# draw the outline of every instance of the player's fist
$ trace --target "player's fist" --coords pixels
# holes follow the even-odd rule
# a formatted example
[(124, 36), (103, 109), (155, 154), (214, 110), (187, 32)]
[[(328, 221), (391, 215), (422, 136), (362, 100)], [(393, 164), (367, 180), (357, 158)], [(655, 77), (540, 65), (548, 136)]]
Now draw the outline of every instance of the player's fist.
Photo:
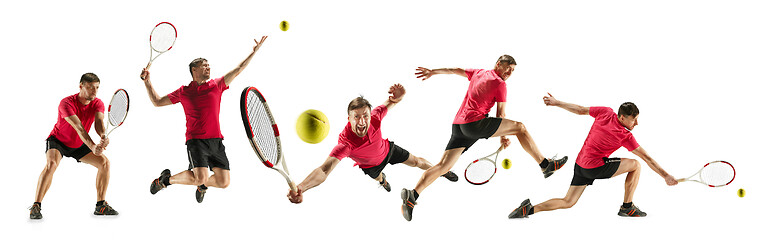
[(291, 202), (297, 204), (301, 203), (303, 201), (302, 190), (303, 189), (299, 188), (298, 187), (297, 192), (293, 191), (290, 189), (287, 195), (287, 196), (290, 201)]

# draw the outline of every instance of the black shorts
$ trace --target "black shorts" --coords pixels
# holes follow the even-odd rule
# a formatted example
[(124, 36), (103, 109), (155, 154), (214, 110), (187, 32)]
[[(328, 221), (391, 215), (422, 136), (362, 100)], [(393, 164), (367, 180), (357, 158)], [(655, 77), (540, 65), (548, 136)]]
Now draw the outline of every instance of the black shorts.
[(222, 143), (222, 138), (214, 138), (212, 139), (191, 139), (186, 142), (189, 164), (189, 170), (199, 167), (207, 167), (211, 169), (218, 167), (223, 169), (230, 170), (229, 162), (225, 152), (225, 147)]
[(502, 118), (485, 117), (485, 118), (474, 122), (463, 124), (453, 124), (451, 137), (445, 150), (455, 149), (456, 148), (465, 147), (464, 152), (468, 150), (478, 139), (485, 139), (490, 137), (495, 134), (501, 124)]
[(601, 166), (596, 168), (586, 169), (581, 167), (577, 164), (575, 164), (574, 171), (574, 175), (571, 184), (573, 186), (581, 186), (592, 185), (595, 179), (607, 179), (612, 177), (617, 171), (619, 167), (620, 163), (620, 158), (606, 158), (605, 156), (604, 160), (605, 164)]
[(71, 148), (66, 146), (53, 136), (49, 136), (46, 140), (46, 148), (45, 153), (51, 149), (57, 149), (63, 156), (68, 157), (74, 158), (77, 162), (81, 162), (80, 159), (93, 151), (83, 143), (80, 147), (76, 148)]
[(362, 168), (363, 172), (367, 175), (374, 179), (378, 177), (381, 173), (387, 164), (392, 164), (392, 165), (405, 162), (409, 158), (410, 154), (408, 151), (396, 145), (390, 141), (390, 148), (389, 152), (385, 158), (382, 163), (376, 166), (368, 168)]

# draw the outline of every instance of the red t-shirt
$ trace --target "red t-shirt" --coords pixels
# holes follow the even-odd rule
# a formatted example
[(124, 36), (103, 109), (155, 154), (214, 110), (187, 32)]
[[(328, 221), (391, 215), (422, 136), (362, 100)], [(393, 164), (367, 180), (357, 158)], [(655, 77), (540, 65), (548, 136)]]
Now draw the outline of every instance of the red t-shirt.
[(453, 124), (463, 124), (477, 121), (485, 118), (496, 102), (506, 102), (507, 89), (505, 81), (493, 70), (471, 69), (466, 69), (465, 72), (470, 82), (465, 98), (459, 110), (454, 119)]
[(629, 130), (624, 127), (620, 122), (617, 114), (615, 114), (611, 108), (605, 107), (591, 107), (589, 113), (595, 120), (591, 128), (583, 146), (575, 162), (580, 166), (587, 169), (603, 166), (604, 162), (602, 158), (607, 157), (621, 147), (625, 147), (628, 151), (632, 151), (640, 146), (635, 139)]
[(339, 135), (338, 143), (333, 149), (330, 155), (340, 160), (347, 156), (353, 159), (360, 168), (368, 168), (380, 165), (389, 152), (389, 141), (386, 139), (382, 139), (382, 135), (380, 129), (382, 120), (387, 113), (387, 107), (382, 104), (371, 111), (371, 120), (366, 136), (358, 137), (352, 130), (349, 122)]
[(187, 86), (183, 86), (168, 95), (170, 101), (174, 104), (181, 102), (186, 116), (186, 139), (200, 139), (223, 138), (220, 129), (219, 119), (221, 98), (223, 91), (229, 88), (225, 83), (224, 78), (210, 79), (200, 86), (197, 82), (193, 81)]
[(98, 98), (96, 98), (86, 105), (83, 105), (78, 99), (79, 93), (63, 98), (60, 103), (58, 109), (58, 119), (52, 131), (49, 136), (53, 136), (66, 146), (72, 148), (78, 148), (83, 145), (83, 141), (74, 129), (64, 118), (75, 115), (78, 117), (85, 131), (88, 132), (95, 120), (96, 113), (99, 112), (104, 113), (105, 110), (103, 102)]

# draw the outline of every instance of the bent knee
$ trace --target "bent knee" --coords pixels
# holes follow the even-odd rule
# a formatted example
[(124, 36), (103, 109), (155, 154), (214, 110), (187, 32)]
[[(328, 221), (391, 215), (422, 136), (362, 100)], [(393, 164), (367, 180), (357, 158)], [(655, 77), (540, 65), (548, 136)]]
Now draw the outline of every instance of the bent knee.
[(229, 179), (225, 179), (217, 182), (218, 184), (218, 188), (226, 188), (230, 185), (230, 181)]
[(515, 122), (515, 128), (516, 132), (521, 133), (523, 133), (527, 131), (525, 126), (526, 125), (521, 122)]

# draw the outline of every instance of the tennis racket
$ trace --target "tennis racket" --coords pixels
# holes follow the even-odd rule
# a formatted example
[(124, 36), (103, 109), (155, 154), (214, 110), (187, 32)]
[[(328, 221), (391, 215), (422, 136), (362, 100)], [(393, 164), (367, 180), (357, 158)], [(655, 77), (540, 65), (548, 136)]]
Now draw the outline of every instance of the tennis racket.
[[(472, 162), (467, 166), (464, 174), (467, 181), (472, 184), (477, 185), (481, 185), (489, 182), (496, 172), (497, 168), (496, 164), (496, 160), (500, 151), (505, 147), (501, 146), (496, 152), (489, 155), (485, 157), (477, 159)], [(495, 155), (494, 160), (489, 158)]]
[(704, 165), (698, 172), (687, 178), (676, 179), (678, 182), (691, 181), (697, 182), (701, 183), (710, 187), (720, 187), (725, 186), (731, 183), (735, 178), (735, 168), (729, 163), (725, 161), (714, 161)]
[[(128, 113), (129, 107), (129, 97), (127, 92), (123, 89), (118, 89), (114, 94), (112, 98), (108, 107), (108, 125), (106, 129), (107, 135), (106, 133), (106, 137), (115, 129), (122, 125)], [(109, 132), (107, 129), (110, 129)]]
[[(146, 67), (149, 70), (153, 61), (158, 57), (164, 53), (171, 49), (177, 37), (177, 33), (174, 25), (168, 22), (161, 22), (154, 27), (150, 35), (150, 59)], [(153, 56), (154, 52), (158, 53), (154, 58)]]
[(282, 151), (278, 128), (275, 122), (272, 114), (265, 99), (258, 89), (254, 87), (246, 87), (242, 93), (241, 100), (241, 112), (244, 125), (250, 143), (255, 152), (264, 165), (277, 171), (285, 178), (291, 190), (297, 193), (297, 188), (290, 178)]

